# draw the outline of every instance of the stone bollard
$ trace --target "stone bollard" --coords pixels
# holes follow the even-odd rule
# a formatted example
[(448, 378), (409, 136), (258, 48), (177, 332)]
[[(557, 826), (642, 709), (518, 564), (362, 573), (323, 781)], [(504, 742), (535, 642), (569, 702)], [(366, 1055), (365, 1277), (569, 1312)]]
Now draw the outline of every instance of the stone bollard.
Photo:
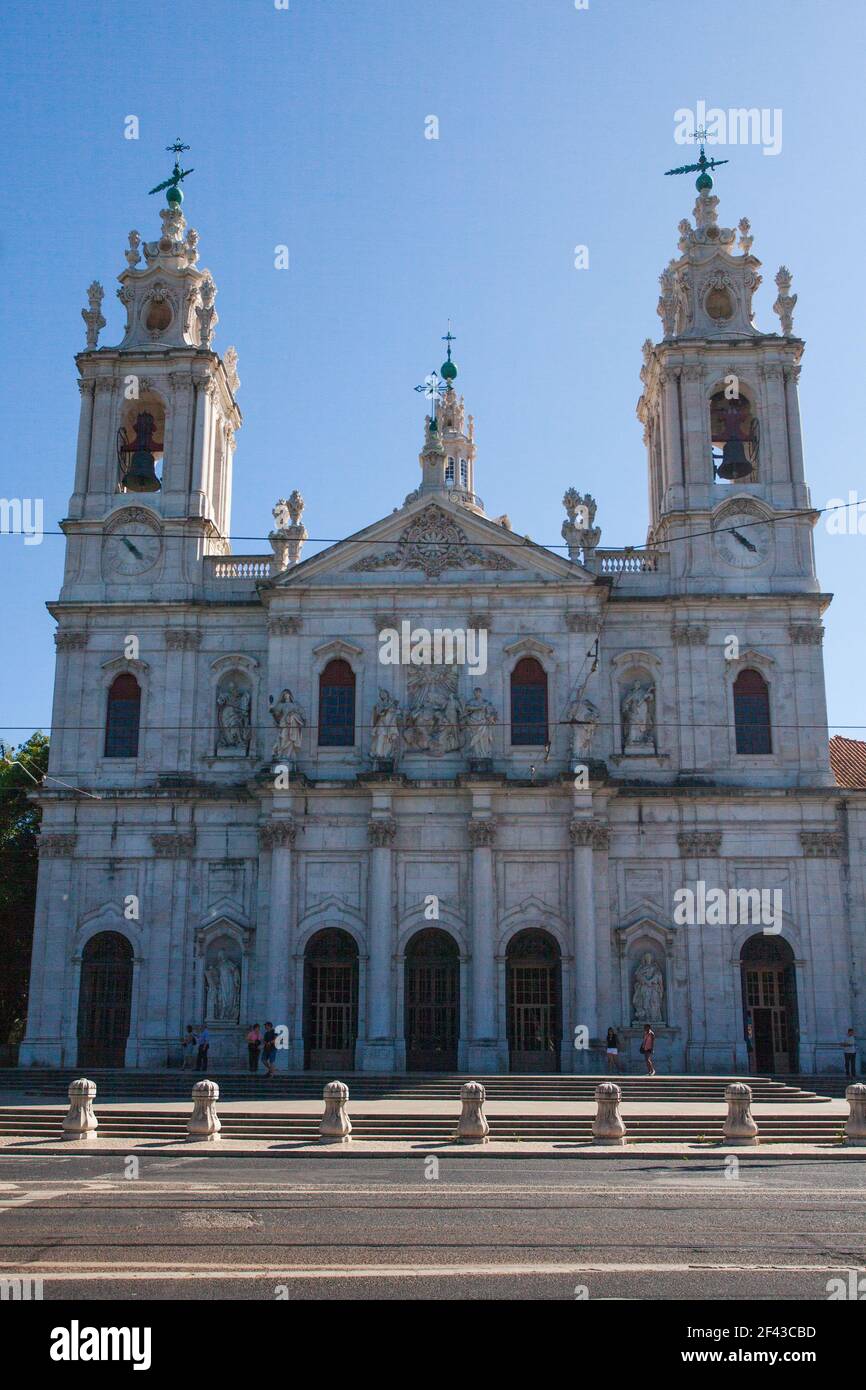
[(480, 1083), (472, 1081), (464, 1084), (461, 1089), (461, 1102), (462, 1106), (456, 1136), (459, 1143), (489, 1143), (489, 1125), (483, 1110), (486, 1094), (485, 1087)]
[(323, 1091), (323, 1098), (325, 1102), (325, 1108), (319, 1131), (320, 1141), (330, 1143), (350, 1143), (352, 1127), (346, 1108), (349, 1097), (349, 1088), (344, 1082), (333, 1081), (326, 1084)]
[(726, 1145), (758, 1145), (758, 1127), (751, 1113), (752, 1090), (747, 1084), (738, 1082), (729, 1084), (725, 1089), (725, 1097), (729, 1108), (723, 1127), (723, 1138)]
[(187, 1133), (187, 1141), (210, 1142), (221, 1140), (221, 1123), (217, 1114), (216, 1103), (219, 1098), (219, 1084), (208, 1080), (203, 1080), (194, 1084), (192, 1090), (193, 1110), (188, 1122)]
[(597, 1113), (592, 1126), (593, 1140), (594, 1144), (625, 1145), (626, 1128), (620, 1112), (621, 1088), (613, 1082), (603, 1082), (596, 1087), (595, 1096), (597, 1104)]
[(845, 1139), (848, 1144), (866, 1145), (866, 1086), (862, 1083), (855, 1083), (846, 1088), (846, 1097), (850, 1108), (846, 1126)]
[(88, 1141), (95, 1140), (97, 1136), (98, 1121), (93, 1110), (93, 1101), (97, 1091), (96, 1084), (86, 1078), (73, 1081), (68, 1088), (70, 1107), (62, 1122), (63, 1140)]

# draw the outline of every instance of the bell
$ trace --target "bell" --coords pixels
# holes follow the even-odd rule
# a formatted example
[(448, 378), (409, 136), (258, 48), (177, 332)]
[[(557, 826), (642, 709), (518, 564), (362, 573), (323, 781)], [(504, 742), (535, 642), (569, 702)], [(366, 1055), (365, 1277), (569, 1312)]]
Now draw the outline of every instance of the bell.
[(747, 458), (743, 443), (740, 439), (733, 439), (725, 442), (723, 449), (722, 462), (715, 470), (716, 475), (730, 481), (746, 477), (752, 473), (753, 467)]
[(155, 423), (153, 416), (147, 412), (141, 412), (135, 422), (135, 439), (131, 454), (131, 460), (123, 478), (123, 485), (126, 491), (146, 493), (160, 490), (161, 485), (155, 471), (155, 458), (152, 448)]

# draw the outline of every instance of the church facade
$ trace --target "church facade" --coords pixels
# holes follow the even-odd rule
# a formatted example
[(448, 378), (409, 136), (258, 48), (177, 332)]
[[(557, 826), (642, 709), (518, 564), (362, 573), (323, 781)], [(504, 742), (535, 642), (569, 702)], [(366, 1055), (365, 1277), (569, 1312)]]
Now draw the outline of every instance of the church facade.
[(233, 555), (229, 544), (234, 440), (241, 425), (236, 352), (215, 350), (215, 287), (173, 189), (155, 242), (131, 235), (118, 293), (128, 319), (118, 347), (100, 347), (102, 287), (90, 286), (86, 348), (79, 356), (81, 411), (62, 594), (49, 606), (58, 626), (50, 779), (40, 791), (43, 820), (29, 1015), (22, 1065), (176, 1066), (184, 1027), (208, 1021), (212, 1069), (243, 1064), (248, 1023), (274, 1021), (288, 1070), (595, 1072), (603, 1067), (607, 1027), (634, 1062), (645, 1023), (655, 1030), (657, 1065), (670, 1072), (842, 1071), (841, 1039), (850, 1025), (864, 1036), (863, 794), (838, 788), (829, 767), (821, 640), (827, 600), (816, 577), (797, 397), (803, 341), (794, 334), (789, 272), (777, 274), (779, 332), (757, 329), (751, 300), (760, 280), (748, 222), (724, 228), (707, 177), (660, 284), (661, 339), (644, 343), (639, 410), (647, 453), (650, 523), (645, 547), (604, 550), (593, 498), (568, 489), (561, 552), (538, 546), (486, 510), (477, 489), (474, 426), (457, 391), (452, 353), (431, 380), (418, 486), (393, 513), (305, 560), (301, 495), (276, 503), (270, 555)]

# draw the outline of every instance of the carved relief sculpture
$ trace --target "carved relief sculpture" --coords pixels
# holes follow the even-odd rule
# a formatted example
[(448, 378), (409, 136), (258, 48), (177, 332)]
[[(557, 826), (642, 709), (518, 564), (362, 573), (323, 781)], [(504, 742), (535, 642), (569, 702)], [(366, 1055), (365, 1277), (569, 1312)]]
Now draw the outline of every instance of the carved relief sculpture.
[(634, 972), (632, 1002), (634, 1022), (660, 1023), (664, 1021), (664, 983), (662, 974), (651, 953), (646, 952)]

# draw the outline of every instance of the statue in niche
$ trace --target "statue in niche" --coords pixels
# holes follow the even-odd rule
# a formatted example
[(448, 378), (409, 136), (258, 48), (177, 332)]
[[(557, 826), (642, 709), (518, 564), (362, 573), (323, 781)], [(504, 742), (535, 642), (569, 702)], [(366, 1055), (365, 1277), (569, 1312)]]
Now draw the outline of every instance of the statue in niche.
[(664, 1021), (664, 982), (662, 973), (650, 952), (645, 952), (634, 972), (632, 1002), (634, 1022), (660, 1023)]
[(239, 683), (231, 682), (219, 689), (216, 702), (218, 731), (216, 748), (218, 753), (222, 751), (248, 755), (251, 741), (251, 693), (245, 685)]
[(410, 669), (407, 677), (409, 706), (404, 723), (403, 733), (406, 749), (411, 752), (425, 752), (435, 757), (457, 751), (462, 747), (465, 733), (464, 709), (458, 694), (458, 672), (450, 665), (426, 665)]
[(207, 1017), (213, 1021), (237, 1023), (239, 1019), (240, 997), (240, 970), (222, 948), (217, 951), (216, 959), (205, 971), (208, 988), (207, 1005)]
[(300, 751), (302, 735), (306, 722), (306, 718), (301, 708), (295, 701), (291, 689), (285, 688), (276, 702), (271, 696), (270, 713), (272, 718), (277, 726), (278, 732), (273, 755), (274, 761), (288, 764), (289, 768), (295, 768)]
[(572, 727), (572, 759), (575, 764), (582, 763), (589, 758), (593, 741), (600, 719), (600, 712), (594, 704), (583, 696), (581, 688), (566, 710), (565, 719)]
[(385, 690), (379, 689), (379, 699), (372, 712), (372, 730), (370, 756), (374, 761), (396, 761), (399, 755), (401, 736), (401, 711), (398, 701)]
[(492, 755), (494, 731), (497, 721), (496, 711), (491, 703), (484, 698), (480, 687), (475, 687), (473, 693), (473, 698), (465, 704), (463, 712), (465, 729), (468, 740), (468, 751), (470, 758), (481, 761), (490, 759)]
[(638, 752), (636, 753), (656, 752), (655, 733), (655, 689), (653, 683), (643, 684), (637, 678), (623, 695), (621, 702), (621, 719), (623, 735), (623, 753)]

